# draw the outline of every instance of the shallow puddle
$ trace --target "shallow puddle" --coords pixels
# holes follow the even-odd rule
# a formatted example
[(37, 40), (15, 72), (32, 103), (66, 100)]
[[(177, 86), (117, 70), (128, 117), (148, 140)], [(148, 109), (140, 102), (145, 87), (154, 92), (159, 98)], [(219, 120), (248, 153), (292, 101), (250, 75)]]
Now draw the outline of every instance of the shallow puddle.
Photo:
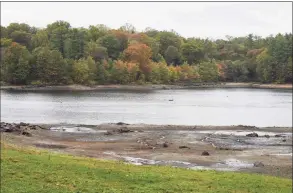
[(59, 127), (51, 127), (50, 130), (55, 131), (63, 132), (74, 133), (104, 133), (107, 131), (105, 130), (95, 130), (90, 128), (84, 127), (73, 127), (61, 126)]
[(207, 170), (228, 171), (235, 171), (254, 167), (254, 164), (239, 160), (235, 159), (228, 159), (222, 162), (210, 165), (211, 166), (204, 166), (193, 163), (181, 161), (171, 160), (166, 161), (164, 160), (155, 160), (140, 158), (127, 156), (123, 156), (119, 155), (114, 152), (104, 152), (104, 154), (109, 155), (113, 157), (121, 159), (127, 163), (129, 163), (135, 165), (162, 165), (169, 166), (178, 167), (196, 170)]

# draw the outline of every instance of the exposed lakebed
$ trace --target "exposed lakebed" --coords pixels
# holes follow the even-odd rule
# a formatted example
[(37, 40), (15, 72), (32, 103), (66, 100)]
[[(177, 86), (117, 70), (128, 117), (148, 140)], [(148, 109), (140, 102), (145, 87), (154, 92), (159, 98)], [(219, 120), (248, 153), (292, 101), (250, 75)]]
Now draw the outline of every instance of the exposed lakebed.
[[(264, 167), (263, 162), (259, 161), (264, 159), (256, 158), (255, 153), (259, 156), (273, 157), (291, 160), (292, 156), (292, 133), (288, 132), (284, 132), (262, 131), (258, 128), (245, 128), (245, 130), (221, 130), (203, 129), (181, 130), (172, 129), (168, 130), (168, 127), (161, 130), (151, 129), (146, 124), (143, 128), (141, 125), (121, 126), (117, 128), (114, 124), (110, 125), (106, 124), (91, 130), (91, 135), (87, 134), (90, 128), (86, 129), (80, 129), (80, 127), (70, 127), (76, 129), (70, 129), (64, 130), (62, 126), (56, 135), (66, 135), (71, 136), (76, 134), (76, 141), (85, 142), (117, 142), (121, 144), (128, 143), (124, 149), (112, 149), (112, 151), (104, 151), (101, 153), (111, 159), (121, 160), (131, 164), (140, 165), (167, 165), (175, 167), (180, 167), (197, 170), (200, 169), (211, 169), (225, 171), (239, 171), (252, 170), (258, 167)], [(250, 137), (249, 134), (257, 134), (257, 137)], [(208, 155), (203, 155), (204, 150), (208, 150)], [(112, 129), (108, 130), (102, 128), (111, 128), (112, 125)], [(241, 129), (241, 126), (236, 126), (236, 128)], [(144, 150), (147, 150), (148, 154), (145, 154)]]
[[(124, 161), (126, 163), (138, 165), (166, 165), (174, 167), (181, 167), (196, 170), (209, 169), (225, 171), (236, 171), (255, 172), (287, 177), (292, 177), (292, 137), (291, 128), (262, 128), (246, 126), (229, 126), (225, 127), (215, 126), (192, 126), (160, 125), (124, 124), (103, 124), (95, 126), (62, 124), (56, 125), (42, 125), (41, 127), (29, 126), (27, 131), (30, 135), (23, 136), (16, 132), (17, 135), (11, 135), (10, 132), (4, 132), (3, 139), (18, 144), (38, 147), (48, 149), (55, 151), (103, 159)], [(44, 128), (48, 129), (34, 129), (30, 130), (29, 128)]]

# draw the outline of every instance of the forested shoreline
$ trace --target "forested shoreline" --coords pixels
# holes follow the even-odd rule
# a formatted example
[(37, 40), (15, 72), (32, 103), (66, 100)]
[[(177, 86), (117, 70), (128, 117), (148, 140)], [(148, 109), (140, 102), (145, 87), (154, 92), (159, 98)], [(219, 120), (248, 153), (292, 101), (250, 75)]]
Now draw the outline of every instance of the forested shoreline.
[(41, 29), (22, 23), (12, 23), (5, 27), (1, 25), (1, 84), (20, 85), (58, 85), (79, 84), (88, 85), (111, 84), (174, 84), (180, 82), (189, 82), (193, 83), (204, 82), (248, 82), (271, 83), (292, 83), (292, 34), (279, 34), (267, 37), (261, 37), (250, 34), (244, 37), (234, 37), (228, 36), (224, 39), (215, 40), (198, 38), (184, 38), (174, 31), (159, 31), (155, 29), (148, 28), (139, 33), (132, 24), (126, 24), (117, 29), (112, 29), (102, 24), (89, 26), (89, 28), (74, 28), (66, 21), (57, 21)]

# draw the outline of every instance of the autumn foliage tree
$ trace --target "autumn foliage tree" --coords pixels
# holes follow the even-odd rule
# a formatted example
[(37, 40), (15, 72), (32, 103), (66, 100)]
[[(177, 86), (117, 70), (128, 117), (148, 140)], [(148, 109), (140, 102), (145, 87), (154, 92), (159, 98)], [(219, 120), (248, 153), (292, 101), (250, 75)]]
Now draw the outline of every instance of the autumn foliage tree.
[(137, 43), (132, 43), (134, 44), (130, 44), (126, 50), (124, 52), (124, 56), (126, 61), (137, 63), (139, 64), (139, 69), (145, 74), (150, 73), (151, 71), (150, 65), (149, 65), (152, 54), (151, 48), (146, 45), (147, 44)]
[(147, 28), (139, 33), (132, 24), (126, 24), (117, 29), (111, 29), (103, 24), (91, 25), (87, 28), (77, 27), (72, 27), (68, 21), (56, 21), (43, 28), (37, 28), (24, 23), (12, 23), (7, 26), (1, 26), (1, 43), (0, 47), (1, 69), (1, 83), (7, 84), (70, 84), (74, 83), (83, 84), (126, 84), (130, 83), (141, 84), (148, 82), (154, 84), (166, 84), (179, 82), (196, 81), (256, 82), (271, 83), (292, 83), (292, 33), (279, 34), (263, 37), (252, 34), (240, 37), (227, 36), (217, 40), (195, 37), (185, 38), (173, 30), (169, 31), (163, 31)]

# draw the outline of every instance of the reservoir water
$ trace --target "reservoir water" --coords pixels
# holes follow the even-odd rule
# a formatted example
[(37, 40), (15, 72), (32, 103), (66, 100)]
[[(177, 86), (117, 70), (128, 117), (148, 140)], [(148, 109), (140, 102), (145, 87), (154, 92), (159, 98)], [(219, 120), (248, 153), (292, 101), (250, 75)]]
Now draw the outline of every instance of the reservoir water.
[(11, 122), (47, 123), (93, 124), (123, 122), (130, 123), (160, 124), (191, 125), (252, 125), (261, 127), (268, 126), (285, 126), (292, 127), (292, 91), (290, 90), (228, 88), (230, 89), (205, 89), (183, 90), (165, 90), (143, 91), (90, 91), (84, 92), (80, 91), (70, 92), (31, 92), (1, 91), (1, 121)]

